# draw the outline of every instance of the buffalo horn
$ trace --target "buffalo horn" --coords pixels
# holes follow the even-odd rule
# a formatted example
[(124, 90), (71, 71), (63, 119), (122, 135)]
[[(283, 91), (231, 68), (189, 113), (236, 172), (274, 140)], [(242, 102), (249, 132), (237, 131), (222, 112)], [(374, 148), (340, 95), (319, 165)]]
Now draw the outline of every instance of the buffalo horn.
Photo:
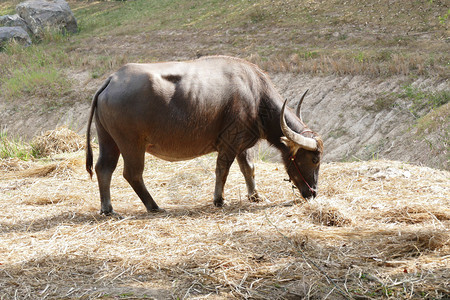
[(296, 114), (300, 119), (303, 123), (302, 119), (301, 114), (301, 106), (306, 94), (307, 94), (307, 93), (309, 89), (305, 91), (298, 104), (296, 110)]
[(286, 100), (283, 105), (281, 112), (280, 121), (281, 129), (285, 137), (300, 146), (300, 147), (310, 151), (314, 151), (317, 150), (317, 141), (313, 138), (306, 137), (294, 131), (290, 128), (288, 126), (285, 120), (285, 109), (287, 101), (288, 100)]

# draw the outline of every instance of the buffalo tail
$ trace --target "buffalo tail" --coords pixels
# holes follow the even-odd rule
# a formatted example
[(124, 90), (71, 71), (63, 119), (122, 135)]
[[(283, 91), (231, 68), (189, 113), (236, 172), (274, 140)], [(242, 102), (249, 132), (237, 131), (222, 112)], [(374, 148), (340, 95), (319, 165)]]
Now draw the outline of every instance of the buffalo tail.
[(89, 119), (87, 127), (87, 131), (86, 138), (87, 136), (86, 147), (86, 169), (92, 179), (93, 173), (93, 153), (91, 145), (91, 126), (96, 107), (97, 107), (98, 97), (103, 90), (107, 87), (111, 80), (110, 76), (97, 91), (94, 96), (92, 101)]

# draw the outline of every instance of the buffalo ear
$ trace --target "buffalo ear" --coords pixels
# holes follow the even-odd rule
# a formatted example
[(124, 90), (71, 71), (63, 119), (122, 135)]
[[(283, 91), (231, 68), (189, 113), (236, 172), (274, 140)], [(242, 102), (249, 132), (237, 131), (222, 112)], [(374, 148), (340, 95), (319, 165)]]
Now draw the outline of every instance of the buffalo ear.
[(291, 155), (295, 155), (297, 152), (297, 151), (302, 147), (288, 138), (284, 136), (280, 138), (280, 141), (288, 147)]

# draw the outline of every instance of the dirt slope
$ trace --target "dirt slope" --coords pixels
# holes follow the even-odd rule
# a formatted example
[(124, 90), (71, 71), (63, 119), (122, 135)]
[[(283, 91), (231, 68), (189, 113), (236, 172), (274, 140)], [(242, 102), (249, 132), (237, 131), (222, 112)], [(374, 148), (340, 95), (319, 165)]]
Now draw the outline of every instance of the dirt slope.
[[(309, 88), (309, 96), (305, 101), (303, 117), (309, 126), (323, 135), (326, 147), (325, 160), (330, 161), (365, 160), (375, 158), (383, 158), (418, 163), (437, 168), (448, 168), (448, 136), (440, 136), (450, 130), (448, 110), (444, 117), (436, 121), (435, 128), (429, 128), (426, 138), (418, 133), (418, 117), (411, 113), (412, 99), (401, 99), (400, 95), (406, 78), (399, 77), (386, 79), (373, 79), (361, 76), (351, 76), (341, 77), (337, 76), (317, 77), (303, 75), (283, 74), (274, 75), (274, 80), (286, 98), (298, 100), (300, 92)], [(439, 92), (448, 88), (448, 82), (444, 81), (436, 82), (426, 78), (418, 78), (410, 84), (412, 89)], [(377, 107), (377, 101), (392, 101), (381, 107)]]
[[(283, 97), (290, 100), (293, 107), (303, 92), (309, 88), (309, 92), (304, 104), (303, 118), (311, 128), (317, 131), (324, 137), (325, 147), (325, 161), (345, 161), (381, 158), (397, 160), (421, 164), (437, 168), (448, 169), (448, 145), (449, 115), (446, 111), (425, 134), (418, 134), (418, 118), (411, 113), (412, 99), (403, 99), (399, 97), (406, 79), (402, 77), (383, 79), (375, 79), (363, 76), (333, 76), (319, 77), (305, 74), (280, 73), (270, 75)], [(1, 104), (0, 117), (3, 126), (11, 133), (29, 139), (45, 131), (66, 125), (84, 135), (90, 104), (87, 94), (92, 96), (102, 80), (92, 80), (87, 72), (71, 74), (80, 91), (60, 100), (66, 105), (48, 111), (36, 104), (40, 99), (30, 99), (20, 104), (27, 109), (17, 110), (7, 102)], [(409, 85), (420, 90), (436, 92), (448, 89), (448, 81), (434, 81), (427, 78), (418, 78)], [(392, 97), (390, 104), (384, 107), (377, 108), (376, 100), (384, 97)]]
[[(37, 49), (28, 53), (43, 65), (54, 65), (70, 83), (70, 90), (58, 97), (39, 97), (39, 87), (31, 92), (22, 92), (10, 98), (0, 96), (0, 127), (5, 128), (10, 134), (30, 139), (35, 135), (63, 124), (82, 133), (86, 123), (90, 99), (103, 79), (126, 62), (148, 62), (190, 59), (200, 55), (226, 54), (249, 59), (268, 71), (284, 97), (291, 99), (293, 106), (305, 89), (311, 89), (305, 104), (304, 117), (311, 127), (323, 135), (325, 142), (325, 161), (344, 161), (384, 158), (412, 162), (436, 168), (449, 169), (450, 118), (448, 70), (448, 3), (444, 1), (335, 1), (231, 1), (224, 6), (210, 0), (193, 4), (188, 1), (83, 1), (69, 0), (70, 4), (80, 23), (81, 33), (68, 37), (55, 37), (34, 45)], [(0, 81), (9, 78), (20, 64), (11, 62), (24, 61), (33, 66), (34, 61), (27, 61), (27, 52), (16, 50), (11, 54), (0, 52), (1, 68)], [(429, 98), (442, 91), (447, 92), (440, 101), (447, 104), (428, 114), (434, 108)], [(12, 0), (0, 5), (1, 11), (12, 11), (19, 0)], [(39, 70), (44, 66), (38, 65), (33, 67)]]

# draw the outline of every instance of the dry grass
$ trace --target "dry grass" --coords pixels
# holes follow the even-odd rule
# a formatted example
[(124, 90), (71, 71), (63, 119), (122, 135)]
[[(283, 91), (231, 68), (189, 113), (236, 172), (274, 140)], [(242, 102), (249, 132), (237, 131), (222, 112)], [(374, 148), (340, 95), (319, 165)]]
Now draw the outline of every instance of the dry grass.
[(49, 130), (39, 136), (37, 136), (33, 139), (32, 144), (34, 148), (40, 155), (45, 157), (50, 156), (57, 154), (69, 152), (75, 152), (84, 149), (85, 143), (85, 139), (83, 138), (75, 132), (71, 130), (66, 127), (60, 127), (55, 130)]
[[(306, 59), (296, 54), (288, 55), (284, 54), (271, 56), (270, 59), (263, 58), (256, 54), (249, 55), (248, 59), (261, 67), (265, 70), (276, 73), (307, 73), (315, 75), (321, 75), (334, 74), (339, 76), (356, 75), (364, 75), (376, 78), (396, 75), (407, 76), (414, 73), (420, 76), (428, 76), (427, 63), (423, 58), (423, 54), (412, 54), (408, 56), (395, 54), (387, 61), (380, 61), (375, 58), (360, 60), (347, 54), (336, 53), (332, 54), (322, 54), (315, 57)], [(445, 77), (445, 73), (449, 71), (444, 68), (435, 67), (435, 72)]]
[[(148, 156), (145, 173), (145, 181), (159, 205), (167, 210), (163, 213), (147, 214), (141, 202), (120, 174), (123, 167), (120, 162), (112, 183), (113, 207), (124, 219), (98, 216), (99, 200), (96, 182), (89, 180), (83, 166), (83, 152), (79, 151), (50, 162), (20, 162), (16, 160), (5, 160), (0, 162), (0, 211), (0, 298), (128, 299), (157, 298), (221, 299), (228, 298), (284, 299), (312, 298), (343, 299), (350, 296), (358, 299), (381, 298), (399, 299), (422, 298), (443, 298), (448, 295), (450, 248), (449, 236), (450, 204), (449, 173), (399, 162), (381, 161), (324, 164), (321, 172), (320, 197), (306, 203), (292, 193), (282, 165), (258, 161), (257, 166), (257, 180), (260, 192), (266, 199), (260, 203), (248, 203), (244, 181), (237, 166), (233, 165), (226, 188), (227, 205), (220, 210), (212, 205), (215, 157), (211, 155), (184, 162), (170, 163)], [(342, 295), (317, 267), (327, 274), (346, 295)]]

